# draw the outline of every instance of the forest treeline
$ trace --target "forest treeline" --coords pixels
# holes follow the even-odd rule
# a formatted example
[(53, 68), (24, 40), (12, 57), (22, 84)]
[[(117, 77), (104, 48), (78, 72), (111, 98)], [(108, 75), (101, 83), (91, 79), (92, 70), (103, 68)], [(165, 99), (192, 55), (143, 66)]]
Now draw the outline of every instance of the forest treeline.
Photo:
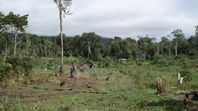
[[(115, 36), (114, 38), (105, 38), (93, 32), (88, 33), (84, 33), (81, 35), (77, 35), (73, 37), (68, 37), (64, 35), (64, 56), (79, 56), (83, 57), (88, 58), (89, 55), (92, 60), (97, 60), (106, 57), (110, 57), (116, 59), (122, 58), (138, 60), (151, 60), (157, 56), (161, 55), (168, 56), (186, 55), (187, 56), (198, 56), (198, 25), (195, 28), (195, 34), (187, 38), (181, 29), (177, 29), (172, 32), (169, 36), (161, 37), (161, 41), (156, 41), (156, 39), (148, 36), (142, 36), (136, 37), (139, 39), (134, 39), (130, 38), (122, 39), (122, 37)], [(0, 14), (0, 56), (3, 60), (7, 57), (18, 56), (49, 57), (60, 57), (61, 52), (60, 51), (61, 45), (60, 41), (60, 36), (41, 36), (34, 34), (32, 34), (25, 32), (25, 27), (26, 29), (28, 23), (27, 19), (28, 15), (20, 16), (21, 15), (16, 15), (16, 21), (11, 21), (15, 16), (12, 12), (7, 15)], [(14, 26), (12, 23), (18, 24)]]
[[(181, 32), (183, 31), (179, 29), (174, 31), (175, 38), (171, 39), (168, 37), (162, 37), (160, 42), (156, 42), (154, 38), (150, 38), (149, 36), (141, 37), (137, 40), (130, 38), (123, 39), (120, 37), (114, 37), (113, 39), (107, 38), (103, 38), (99, 35), (95, 34), (94, 32), (88, 33), (83, 33), (82, 35), (78, 35), (73, 37), (68, 37), (64, 36), (64, 56), (69, 56), (71, 55), (76, 57), (79, 56), (83, 57), (88, 58), (89, 50), (89, 46), (92, 54), (91, 59), (96, 60), (102, 57), (106, 57), (108, 56), (117, 59), (122, 58), (138, 60), (141, 59), (146, 60), (150, 60), (160, 55), (169, 56), (183, 55), (190, 56), (198, 56), (198, 35), (197, 33), (189, 38), (185, 37), (184, 33), (180, 34), (176, 34), (180, 31)], [(23, 33), (18, 35), (17, 42), (17, 56), (24, 56), (45, 57), (60, 57), (60, 36), (41, 36), (27, 33)], [(6, 56), (13, 56), (14, 44), (14, 35), (10, 33), (1, 33), (0, 38), (0, 48), (1, 52), (0, 53), (2, 59)]]

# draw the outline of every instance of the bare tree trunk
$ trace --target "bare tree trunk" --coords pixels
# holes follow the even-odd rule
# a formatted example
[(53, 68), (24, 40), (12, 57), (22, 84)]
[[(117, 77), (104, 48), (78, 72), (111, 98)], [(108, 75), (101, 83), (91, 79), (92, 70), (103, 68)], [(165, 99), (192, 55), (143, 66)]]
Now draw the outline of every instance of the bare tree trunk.
[(4, 57), (4, 61), (6, 61), (7, 57), (7, 51), (8, 53), (7, 49), (8, 51), (7, 47), (7, 43), (6, 41), (6, 45)]
[(16, 57), (16, 53), (17, 43), (17, 32), (15, 33), (14, 44), (14, 57)]
[(63, 56), (64, 58), (63, 53), (63, 28), (62, 24), (63, 26), (62, 18), (63, 20), (62, 11), (60, 7), (59, 10), (59, 15), (60, 19), (59, 17), (60, 21), (60, 30), (61, 44), (61, 63), (60, 70), (60, 74), (63, 74), (64, 70), (63, 69)]
[(89, 60), (92, 56), (91, 48), (88, 42), (88, 58)]
[(179, 55), (178, 54), (178, 46), (177, 39), (176, 39), (175, 52), (175, 56)]

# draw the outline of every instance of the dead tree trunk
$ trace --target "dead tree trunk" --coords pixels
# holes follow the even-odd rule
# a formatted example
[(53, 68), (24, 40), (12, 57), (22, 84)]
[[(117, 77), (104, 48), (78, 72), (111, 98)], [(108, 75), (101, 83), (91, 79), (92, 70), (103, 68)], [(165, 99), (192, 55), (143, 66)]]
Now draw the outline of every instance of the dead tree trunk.
[(63, 44), (63, 25), (62, 27), (63, 23), (62, 21), (63, 17), (61, 7), (59, 7), (59, 12), (60, 26), (60, 30), (61, 44), (61, 61), (60, 74), (62, 75), (64, 71), (63, 68), (63, 53), (64, 49), (62, 48), (64, 47)]
[(175, 56), (179, 55), (178, 54), (178, 42), (176, 37), (176, 41), (175, 50)]
[(88, 58), (89, 60), (92, 56), (91, 48), (88, 42)]
[(14, 42), (14, 57), (16, 57), (16, 53), (17, 43), (17, 32), (15, 33)]

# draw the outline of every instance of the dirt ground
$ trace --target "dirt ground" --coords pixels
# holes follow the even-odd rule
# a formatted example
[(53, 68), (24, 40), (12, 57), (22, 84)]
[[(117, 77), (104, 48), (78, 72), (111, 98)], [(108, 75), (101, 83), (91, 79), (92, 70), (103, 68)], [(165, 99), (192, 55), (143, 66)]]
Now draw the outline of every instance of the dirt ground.
[[(34, 83), (29, 85), (21, 84), (16, 84), (11, 86), (5, 87), (0, 87), (0, 98), (10, 97), (13, 101), (13, 102), (24, 101), (22, 102), (27, 101), (32, 103), (38, 101), (45, 101), (47, 100), (56, 98), (58, 96), (62, 95), (64, 96), (69, 95), (73, 95), (85, 93), (104, 93), (106, 92), (101, 92), (94, 88), (96, 87), (93, 87), (97, 84), (103, 83), (106, 81), (104, 80), (100, 80), (84, 78), (80, 78), (76, 79), (74, 78), (70, 78), (67, 76), (61, 76), (57, 77), (58, 82), (54, 83), (53, 82), (51, 83), (40, 84)], [(62, 86), (60, 86), (60, 82), (61, 82), (63, 81), (66, 83)]]

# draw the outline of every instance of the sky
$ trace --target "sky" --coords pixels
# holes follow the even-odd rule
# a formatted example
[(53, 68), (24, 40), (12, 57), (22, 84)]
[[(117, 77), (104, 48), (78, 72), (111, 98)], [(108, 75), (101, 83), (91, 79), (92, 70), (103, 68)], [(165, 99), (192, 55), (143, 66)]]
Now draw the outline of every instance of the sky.
[[(71, 8), (72, 15), (64, 17), (64, 33), (69, 36), (80, 35), (84, 32), (95, 32), (100, 35), (104, 37), (109, 37), (120, 36), (123, 38), (129, 37), (133, 38), (137, 38), (137, 36), (143, 36), (147, 35), (151, 37), (159, 38), (167, 35), (171, 33), (174, 29), (182, 29), (186, 36), (194, 35), (195, 25), (198, 25), (198, 15), (197, 10), (198, 0), (73, 0)], [(58, 9), (56, 5), (53, 0), (0, 0), (0, 11), (7, 15), (11, 11), (17, 14), (26, 15), (24, 14), (29, 14), (29, 19), (28, 17), (29, 24), (26, 32), (42, 35), (59, 35), (59, 20)]]

